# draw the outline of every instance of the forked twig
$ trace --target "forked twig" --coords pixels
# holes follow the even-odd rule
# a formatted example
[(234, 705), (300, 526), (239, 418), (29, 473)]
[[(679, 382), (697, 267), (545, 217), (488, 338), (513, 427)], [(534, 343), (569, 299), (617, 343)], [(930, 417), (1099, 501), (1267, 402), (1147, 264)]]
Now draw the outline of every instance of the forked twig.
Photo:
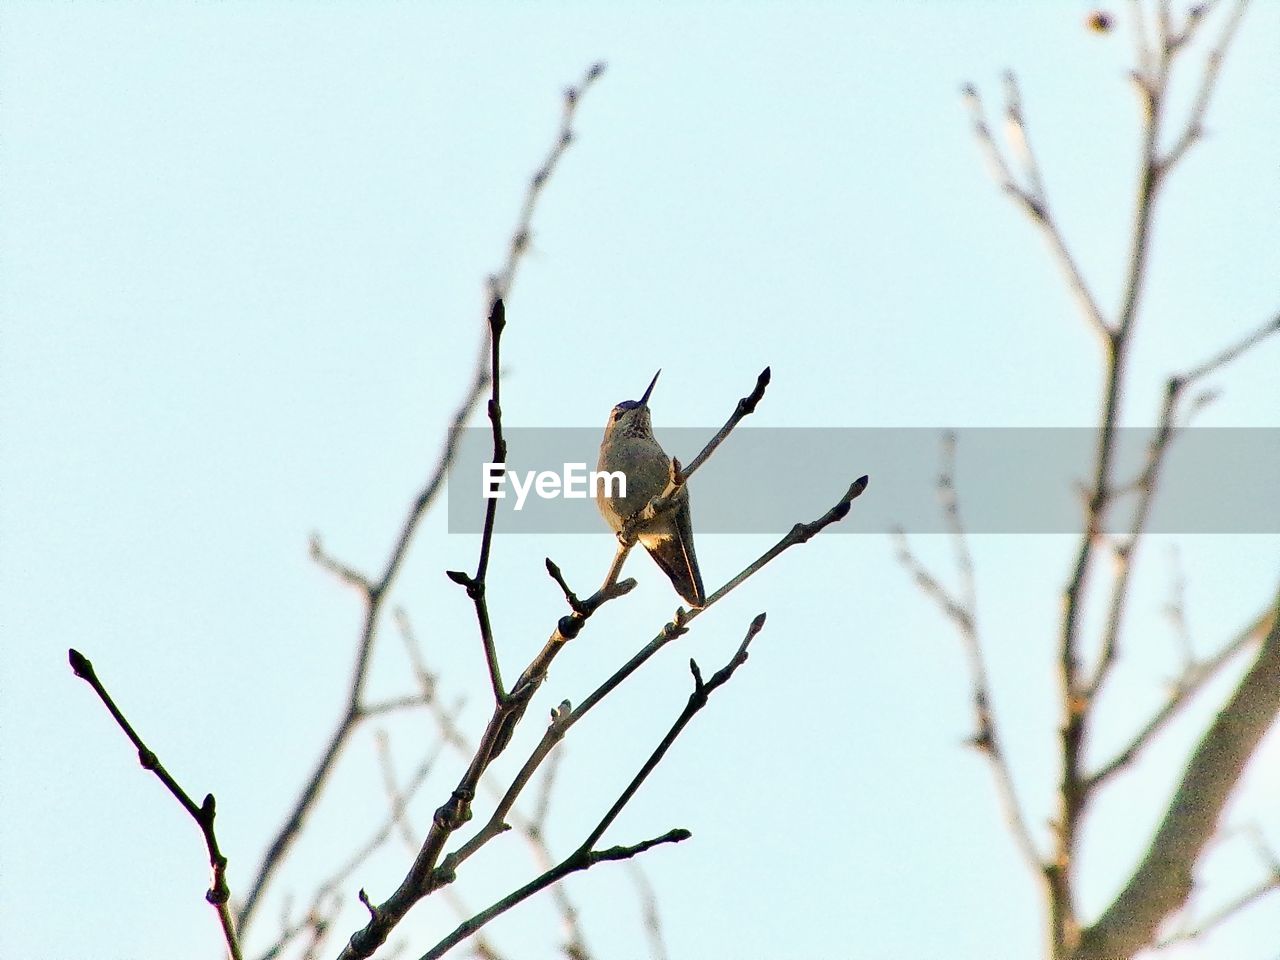
[(689, 661), (695, 686), (684, 709), (664, 738), (622, 793), (578, 848), (560, 863), (467, 921), (425, 954), (420, 960), (435, 960), (494, 918), (570, 874), (585, 870), (603, 861), (629, 859), (657, 845), (689, 839), (689, 830), (674, 829), (659, 837), (629, 846), (617, 846), (602, 850), (595, 849), (596, 844), (656, 767), (689, 722), (707, 703), (711, 694), (728, 681), (739, 666), (746, 662), (748, 645), (765, 623), (763, 612), (754, 619), (734, 657), (705, 683), (695, 661)]
[[(292, 846), (349, 737), (362, 718), (361, 698), (382, 606), (395, 581), (419, 522), (437, 497), (453, 459), (461, 433), (490, 380), (490, 351), (487, 334), (476, 360), (474, 376), (462, 403), (458, 406), (433, 472), (410, 508), (380, 576), (374, 581), (327, 557), (316, 542), (313, 553), (320, 564), (363, 593), (366, 609), (346, 707), (312, 774), (267, 851), (250, 888), (250, 893), (238, 914), (238, 927), (245, 930), (274, 874)], [(542, 193), (572, 139), (572, 122), (584, 91), (603, 73), (603, 63), (591, 65), (580, 87), (566, 91), (563, 114), (557, 140), (531, 180), (520, 211), (504, 265), (489, 281), (495, 298), (508, 295), (528, 246), (533, 216)], [(495, 677), (496, 657), (485, 656), (491, 667), (491, 676)]]
[(703, 607), (690, 611), (679, 609), (673, 621), (667, 624), (654, 638), (602, 683), (574, 709), (566, 702), (552, 712), (551, 722), (485, 825), (463, 845), (446, 856), (437, 869), (437, 883), (449, 882), (463, 862), (492, 840), (506, 831), (508, 814), (536, 771), (573, 726), (661, 649), (688, 631), (688, 623), (700, 616), (784, 551), (810, 539), (826, 527), (844, 518), (849, 512), (852, 501), (866, 489), (869, 479), (864, 476), (853, 483), (839, 502), (812, 523), (798, 523), (776, 544), (727, 583), (709, 596)]

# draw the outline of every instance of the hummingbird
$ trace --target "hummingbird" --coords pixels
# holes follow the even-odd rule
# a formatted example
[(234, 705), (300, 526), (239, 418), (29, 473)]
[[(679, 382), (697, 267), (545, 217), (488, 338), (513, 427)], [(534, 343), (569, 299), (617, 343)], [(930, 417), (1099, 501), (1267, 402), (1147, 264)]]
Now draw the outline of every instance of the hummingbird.
[[(625, 523), (665, 490), (668, 482), (670, 460), (652, 433), (648, 400), (661, 371), (660, 369), (638, 401), (623, 401), (612, 408), (601, 445), (597, 471), (622, 472), (626, 477), (625, 496), (609, 496), (603, 483), (596, 486), (596, 501), (601, 514), (615, 533), (621, 532)], [(694, 550), (688, 488), (683, 486), (677, 495), (675, 507), (637, 530), (637, 538), (668, 577), (679, 595), (694, 608), (701, 608), (705, 602), (704, 590)]]

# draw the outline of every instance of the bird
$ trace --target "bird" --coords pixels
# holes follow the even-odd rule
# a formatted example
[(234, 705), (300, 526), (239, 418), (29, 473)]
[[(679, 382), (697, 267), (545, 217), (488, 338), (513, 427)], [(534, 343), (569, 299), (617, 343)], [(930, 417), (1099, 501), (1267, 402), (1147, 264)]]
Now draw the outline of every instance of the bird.
[[(615, 492), (609, 484), (596, 483), (595, 493), (598, 509), (616, 534), (655, 497), (663, 493), (669, 480), (670, 460), (653, 435), (648, 401), (661, 371), (660, 369), (638, 401), (622, 401), (613, 407), (606, 425), (597, 467), (599, 473), (621, 472), (626, 478), (625, 486)], [(695, 609), (705, 605), (705, 593), (694, 548), (688, 488), (682, 485), (675, 498), (674, 507), (636, 529), (637, 539), (667, 576), (680, 597)]]

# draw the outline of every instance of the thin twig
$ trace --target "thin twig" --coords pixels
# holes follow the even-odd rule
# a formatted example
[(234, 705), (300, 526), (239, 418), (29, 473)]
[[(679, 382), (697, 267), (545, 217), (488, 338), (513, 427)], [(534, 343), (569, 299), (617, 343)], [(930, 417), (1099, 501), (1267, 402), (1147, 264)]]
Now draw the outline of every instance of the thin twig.
[(688, 723), (707, 703), (711, 694), (728, 681), (739, 666), (747, 661), (749, 643), (765, 624), (763, 612), (753, 620), (735, 656), (708, 680), (704, 682), (696, 663), (690, 660), (695, 686), (684, 709), (661, 742), (622, 793), (579, 847), (566, 859), (534, 880), (505, 897), (460, 926), (423, 956), (422, 960), (438, 958), (491, 920), (538, 892), (572, 873), (588, 869), (601, 861), (628, 859), (658, 844), (686, 840), (691, 835), (688, 830), (677, 829), (652, 840), (631, 846), (596, 850), (595, 846), (662, 759)]
[[(545, 828), (558, 757), (559, 753), (552, 756), (542, 780), (533, 816), (526, 818), (511, 810), (507, 818), (510, 826), (527, 840), (539, 869), (548, 869), (554, 862), (546, 841)], [(580, 960), (590, 957), (578, 911), (561, 885), (552, 889), (553, 900), (566, 932), (565, 954)], [(456, 723), (456, 715), (445, 710), (432, 696), (428, 705), (440, 731), (441, 739), (464, 757), (471, 757), (476, 751)], [(415, 673), (419, 678), (426, 697), (435, 689), (435, 677), (427, 669), (418, 641), (407, 616), (403, 610), (396, 610), (396, 618)], [(443, 888), (446, 898), (461, 917), (469, 916), (471, 911), (464, 909), (451, 884)], [(480, 783), (496, 802), (503, 794), (490, 776), (491, 771), (487, 771)], [(558, 568), (548, 559), (548, 567), (566, 592), (572, 595)], [(479, 951), (485, 958), (496, 957), (497, 951), (491, 944), (479, 945)]]
[[(497, 502), (496, 498), (488, 498), (476, 574), (470, 577), (459, 571), (449, 571), (448, 576), (455, 582), (463, 585), (474, 604), (495, 703), (500, 704), (506, 699), (487, 605), (487, 574), (496, 520)], [(506, 323), (504, 302), (500, 297), (493, 300), (488, 319), (491, 364), (489, 378), (491, 393), (486, 409), (493, 428), (493, 464), (505, 464), (507, 446), (502, 432), (499, 365), (501, 335)]]
[(687, 625), (789, 548), (805, 542), (829, 525), (842, 519), (848, 514), (852, 503), (867, 487), (868, 478), (864, 476), (853, 483), (839, 502), (812, 523), (798, 523), (777, 543), (727, 583), (708, 597), (705, 606), (689, 611), (679, 608), (673, 621), (669, 623), (647, 644), (601, 684), (575, 708), (570, 709), (567, 701), (552, 713), (551, 722), (484, 826), (460, 847), (444, 858), (437, 870), (436, 883), (444, 883), (454, 876), (459, 866), (488, 842), (506, 831), (508, 814), (536, 771), (573, 726), (661, 649), (688, 631)]
[(92, 663), (76, 649), (70, 649), (68, 659), (73, 672), (88, 683), (136, 749), (141, 766), (155, 775), (197, 825), (204, 839), (213, 875), (212, 883), (205, 895), (205, 900), (215, 908), (230, 957), (234, 960), (243, 960), (236, 926), (228, 905), (230, 893), (226, 877), (227, 858), (220, 851), (215, 830), (216, 803), (213, 794), (207, 794), (199, 806), (167, 770), (154, 752), (144, 742), (116, 704), (98, 677)]
[[(238, 927), (245, 929), (273, 875), (292, 846), (346, 742), (361, 719), (360, 700), (382, 604), (394, 584), (418, 524), (437, 497), (455, 453), (463, 428), (489, 383), (490, 371), (486, 359), (490, 354), (486, 334), (476, 361), (472, 382), (450, 425), (443, 449), (430, 478), (413, 503), (378, 580), (370, 585), (366, 598), (366, 615), (358, 644), (348, 704), (304, 789), (268, 848), (238, 916)], [(495, 298), (508, 296), (529, 243), (532, 220), (542, 193), (572, 139), (572, 122), (584, 91), (603, 73), (603, 64), (593, 64), (580, 87), (566, 91), (561, 125), (556, 142), (531, 180), (521, 208), (503, 267), (489, 281)], [(340, 576), (346, 568), (332, 563), (324, 566)]]
[(1171, 624), (1178, 642), (1184, 673), (1195, 664), (1195, 648), (1187, 616), (1187, 581), (1185, 572), (1182, 566), (1180, 553), (1176, 544), (1169, 547), (1172, 570), (1172, 581), (1170, 585), (1170, 598), (1165, 606), (1164, 611)]
[(1189, 664), (1173, 685), (1164, 703), (1115, 755), (1086, 778), (1089, 791), (1095, 790), (1117, 773), (1131, 765), (1142, 752), (1180, 711), (1193, 700), (1197, 693), (1240, 653), (1265, 636), (1272, 627), (1274, 610), (1268, 608), (1209, 659)]
[(1245, 676), (1216, 715), (1185, 766), (1168, 807), (1144, 855), (1125, 884), (1094, 925), (1083, 932), (1078, 957), (1083, 960), (1131, 956), (1152, 943), (1163, 919), (1183, 906), (1191, 892), (1193, 870), (1249, 760), (1280, 712), (1280, 589), (1274, 598), (1271, 626)]
[(1085, 699), (1091, 700), (1097, 697), (1117, 660), (1120, 634), (1135, 556), (1146, 529), (1168, 453), (1177, 434), (1181, 400), (1187, 391), (1199, 381), (1221, 369), (1280, 330), (1279, 313), (1227, 348), (1185, 372), (1168, 378), (1157, 426), (1150, 443), (1144, 468), (1130, 487), (1139, 493), (1130, 531), (1114, 545), (1115, 571), (1106, 621), (1102, 631), (1101, 652), (1092, 677), (1086, 684)]
[[(1000, 189), (1013, 198), (1043, 233), (1087, 324), (1105, 346), (1112, 335), (1111, 328), (1095, 298), (1057, 224), (1049, 212), (1039, 167), (1032, 156), (1034, 178), (1031, 187), (1023, 187), (1016, 180), (996, 143), (985, 118), (985, 108), (975, 85), (967, 84), (962, 87), (963, 99), (969, 112), (974, 135), (987, 163), (990, 174)], [(1011, 72), (1006, 75), (1006, 89), (1013, 98), (1007, 107), (1007, 114), (1017, 118), (1017, 129), (1023, 130), (1025, 121), (1015, 76)]]
[(634, 579), (607, 585), (580, 605), (584, 608), (562, 618), (541, 651), (537, 654), (503, 700), (497, 703), (466, 770), (447, 802), (436, 810), (431, 827), (406, 877), (392, 895), (372, 910), (370, 922), (352, 935), (342, 954), (343, 960), (371, 956), (413, 905), (452, 879), (453, 873), (437, 867), (437, 862), (450, 835), (469, 821), (471, 804), (485, 771), (506, 746), (533, 696), (545, 678), (555, 657), (568, 641), (577, 635), (593, 612), (606, 601), (627, 594), (635, 585)]
[[(660, 494), (652, 499), (632, 518), (625, 523), (618, 540), (629, 549), (634, 543), (639, 528), (678, 506), (677, 496), (684, 485), (745, 417), (753, 413), (763, 396), (771, 378), (771, 369), (767, 366), (758, 376), (752, 391), (746, 396), (739, 399), (733, 412), (725, 423), (688, 465), (682, 467), (674, 457), (670, 465), (668, 484)], [(625, 559), (625, 553), (615, 559), (618, 570)]]
[(956, 437), (952, 432), (943, 437), (941, 466), (938, 481), (938, 491), (953, 543), (957, 567), (961, 577), (963, 596), (956, 598), (931, 574), (911, 551), (905, 534), (900, 528), (894, 532), (898, 558), (924, 594), (934, 601), (956, 629), (968, 660), (975, 729), (968, 742), (985, 756), (991, 768), (1004, 817), (1024, 862), (1035, 877), (1043, 877), (1044, 865), (1025, 812), (1017, 794), (1011, 767), (993, 711), (991, 686), (977, 621), (975, 575), (955, 488)]
[(639, 893), (642, 910), (643, 923), (648, 937), (650, 960), (668, 960), (669, 954), (662, 928), (656, 893), (643, 868), (638, 861), (633, 860), (628, 863), (630, 873)]
[(497, 273), (489, 278), (493, 298), (509, 299), (519, 263), (529, 247), (532, 234), (532, 218), (541, 195), (566, 151), (575, 138), (573, 124), (583, 97), (605, 71), (605, 62), (596, 62), (590, 66), (577, 86), (564, 90), (561, 122), (553, 144), (540, 166), (531, 178), (517, 220), (517, 224), (510, 243), (507, 261)]
[[(1200, 83), (1192, 106), (1181, 134), (1167, 152), (1158, 162), (1159, 176), (1164, 176), (1182, 159), (1193, 144), (1203, 137), (1203, 124), (1225, 57), (1226, 52), (1243, 18), (1249, 0), (1238, 0), (1229, 16), (1217, 43), (1207, 55)], [(1189, 42), (1208, 11), (1203, 9), (1213, 4), (1198, 4), (1189, 15), (1187, 24), (1179, 36), (1171, 40), (1171, 46), (1174, 50)]]
[[(1159, 142), (1172, 65), (1178, 52), (1198, 26), (1201, 14), (1190, 14), (1180, 35), (1174, 32), (1169, 2), (1159, 0), (1153, 34), (1149, 37), (1139, 2), (1132, 4), (1137, 40), (1138, 69), (1133, 72), (1143, 109), (1136, 195), (1122, 294), (1112, 322), (1106, 319), (1048, 209), (1037, 167), (1028, 172), (1031, 187), (1016, 182), (992, 138), (977, 91), (970, 85), (964, 88), (976, 139), (989, 162), (998, 185), (1017, 202), (1046, 237), (1076, 299), (1085, 322), (1103, 344), (1105, 359), (1098, 439), (1079, 546), (1064, 590), (1058, 654), (1063, 717), (1060, 729), (1059, 809), (1054, 823), (1055, 851), (1045, 872), (1049, 893), (1050, 943), (1056, 957), (1073, 951), (1080, 936), (1073, 883), (1080, 824), (1092, 784), (1082, 771), (1092, 701), (1113, 661), (1124, 597), (1113, 603), (1110, 625), (1104, 628), (1098, 667), (1091, 678), (1083, 676), (1080, 633), (1083, 610), (1106, 512), (1118, 490), (1112, 472), (1128, 354), (1147, 274), (1154, 207), (1163, 175), (1200, 133), (1201, 122), (1226, 49), (1244, 5), (1243, 0), (1206, 65), (1205, 75), (1186, 130), (1168, 155), (1160, 156)], [(1020, 127), (1023, 123), (1021, 99), (1014, 81), (1007, 87), (1007, 113)], [(1126, 593), (1134, 540), (1122, 544), (1120, 586)], [(1140, 514), (1138, 532), (1145, 523), (1145, 514)]]
[[(242, 931), (247, 928), (269, 883), (298, 836), (340, 754), (357, 726), (364, 719), (363, 692), (382, 605), (395, 580), (415, 529), (438, 495), (455, 454), (461, 434), (487, 383), (488, 373), (478, 366), (467, 393), (455, 412), (443, 446), (431, 475), (411, 506), (379, 581), (364, 588), (365, 613), (344, 708), (320, 758), (281, 827), (269, 845), (262, 862), (250, 886), (250, 893), (238, 911), (237, 924)], [(320, 549), (315, 551), (318, 562), (350, 583), (360, 583), (364, 579), (358, 575), (344, 576), (342, 565), (326, 561), (327, 555)]]
[(1026, 173), (1029, 196), (1037, 202), (1045, 217), (1049, 215), (1048, 199), (1038, 161), (1030, 141), (1023, 112), (1021, 93), (1015, 73), (1007, 70), (1004, 75), (1005, 96), (1006, 136), (1011, 148), (1019, 155)]

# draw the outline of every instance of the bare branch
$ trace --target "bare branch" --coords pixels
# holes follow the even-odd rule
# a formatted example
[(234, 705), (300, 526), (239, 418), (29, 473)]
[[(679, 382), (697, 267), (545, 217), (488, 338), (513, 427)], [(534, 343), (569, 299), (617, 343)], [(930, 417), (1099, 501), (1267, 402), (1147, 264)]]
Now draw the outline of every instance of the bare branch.
[(1083, 932), (1078, 960), (1092, 960), (1131, 955), (1154, 942), (1160, 922), (1184, 903), (1192, 890), (1192, 871), (1248, 761), (1280, 710), (1280, 591), (1273, 609), (1271, 626), (1251, 667), (1204, 735), (1187, 764), (1168, 809), (1145, 854), (1125, 886), (1094, 925)]
[(335, 728), (303, 790), (270, 844), (250, 888), (250, 892), (238, 914), (238, 927), (243, 930), (247, 927), (272, 877), (296, 840), (330, 773), (352, 733), (364, 717), (362, 695), (382, 604), (396, 578), (413, 533), (422, 517), (436, 499), (453, 458), (464, 426), (487, 384), (488, 374), (478, 367), (466, 395), (457, 409), (432, 474), (412, 505), (379, 581), (364, 590), (366, 608), (346, 703)]
[(669, 954), (662, 930), (660, 914), (658, 910), (656, 893), (639, 862), (632, 860), (629, 864), (631, 875), (639, 893), (645, 930), (648, 938), (650, 960), (668, 960)]
[(461, 925), (423, 956), (422, 960), (438, 958), (491, 920), (571, 873), (585, 870), (602, 861), (628, 859), (658, 844), (683, 841), (691, 835), (687, 830), (675, 829), (657, 838), (634, 845), (596, 850), (595, 845), (659, 763), (694, 715), (707, 705), (711, 693), (728, 681), (739, 666), (746, 662), (749, 644), (765, 623), (763, 612), (753, 620), (743, 641), (732, 659), (704, 683), (695, 662), (691, 661), (695, 684), (685, 708), (661, 742), (609, 810), (574, 853), (559, 864)]
[(309, 552), (312, 559), (321, 567), (347, 585), (355, 589), (367, 598), (373, 592), (373, 586), (366, 576), (328, 554), (324, 547), (319, 533), (313, 533), (310, 541)]
[(144, 742), (116, 704), (98, 677), (92, 663), (76, 649), (69, 649), (69, 663), (74, 673), (89, 684), (119, 726), (137, 750), (141, 766), (155, 775), (197, 825), (203, 835), (213, 875), (212, 884), (204, 897), (216, 910), (230, 957), (234, 960), (243, 960), (236, 927), (229, 908), (230, 893), (226, 877), (227, 859), (220, 851), (214, 826), (216, 803), (213, 794), (207, 794), (199, 806), (167, 770), (154, 752)]
[(1131, 765), (1141, 753), (1180, 711), (1193, 700), (1197, 693), (1240, 653), (1265, 636), (1273, 627), (1274, 610), (1268, 609), (1211, 657), (1203, 661), (1190, 663), (1174, 684), (1164, 704), (1113, 758), (1105, 763), (1087, 778), (1088, 790), (1095, 790), (1117, 773)]
[(985, 756), (990, 764), (1003, 814), (1021, 856), (1030, 871), (1038, 878), (1043, 877), (1044, 865), (1016, 790), (1011, 768), (993, 712), (991, 687), (976, 617), (976, 586), (972, 557), (969, 550), (954, 484), (956, 443), (954, 434), (948, 433), (943, 437), (941, 466), (938, 481), (938, 491), (953, 543), (964, 596), (958, 600), (924, 567), (911, 551), (905, 533), (900, 529), (894, 533), (899, 559), (925, 595), (932, 599), (958, 631), (969, 665), (975, 731), (968, 742)]
[(1267, 874), (1251, 887), (1245, 890), (1198, 922), (1190, 924), (1159, 941), (1156, 945), (1157, 949), (1167, 948), (1176, 944), (1200, 939), (1235, 916), (1274, 892), (1280, 889), (1280, 857), (1272, 850), (1255, 824), (1246, 829), (1259, 858), (1267, 869)]
[[(497, 499), (488, 498), (476, 574), (470, 577), (458, 571), (449, 571), (449, 578), (464, 586), (474, 605), (495, 703), (501, 704), (506, 699), (487, 604), (487, 573), (496, 519)], [(502, 433), (499, 364), (501, 335), (506, 323), (504, 301), (499, 296), (492, 301), (488, 320), (491, 363), (489, 377), (491, 395), (487, 408), (493, 435), (493, 464), (504, 464), (506, 459), (506, 443)]]
[(1015, 74), (1011, 71), (1006, 71), (1003, 78), (1005, 89), (1005, 129), (1010, 148), (1017, 154), (1023, 165), (1029, 186), (1028, 194), (1039, 206), (1044, 216), (1049, 216), (1049, 204), (1039, 164), (1030, 142), (1022, 107), (1021, 93)]
[[(1158, 174), (1163, 177), (1181, 160), (1192, 145), (1203, 137), (1203, 123), (1229, 46), (1240, 25), (1249, 0), (1237, 0), (1216, 45), (1207, 54), (1200, 83), (1182, 132), (1166, 154), (1158, 162)], [(1200, 4), (1192, 9), (1182, 33), (1170, 40), (1170, 51), (1176, 50), (1189, 42), (1212, 4)]]
[(1165, 612), (1173, 628), (1182, 656), (1184, 673), (1195, 665), (1195, 647), (1187, 619), (1186, 606), (1186, 576), (1181, 564), (1181, 557), (1176, 545), (1171, 545), (1169, 551), (1173, 568), (1170, 599), (1165, 606)]
[(797, 524), (781, 540), (708, 598), (704, 607), (689, 611), (678, 609), (674, 620), (577, 706), (571, 709), (567, 700), (552, 713), (551, 723), (484, 826), (463, 845), (445, 857), (437, 871), (437, 883), (448, 882), (462, 863), (487, 843), (507, 830), (508, 814), (540, 765), (574, 725), (662, 648), (688, 631), (688, 624), (790, 547), (807, 541), (827, 526), (848, 515), (852, 501), (866, 489), (869, 479), (864, 476), (854, 482), (841, 500), (821, 517), (808, 524)]
[[(712, 437), (689, 465), (683, 468), (675, 458), (671, 459), (669, 481), (662, 493), (652, 499), (626, 523), (618, 536), (619, 541), (629, 549), (635, 542), (639, 528), (678, 506), (676, 499), (680, 489), (742, 420), (754, 412), (771, 379), (771, 369), (767, 366), (758, 376), (757, 381), (751, 393), (739, 399), (732, 414), (719, 431)], [(619, 571), (626, 554), (621, 552), (615, 562)]]
[(561, 122), (554, 141), (542, 164), (532, 176), (517, 219), (517, 223), (511, 239), (507, 261), (497, 274), (489, 278), (493, 298), (509, 298), (519, 264), (529, 247), (532, 234), (532, 218), (541, 195), (575, 136), (573, 123), (584, 96), (605, 71), (605, 62), (596, 62), (590, 66), (577, 86), (567, 88), (564, 93)]
[[(238, 915), (238, 927), (245, 930), (271, 878), (291, 848), (345, 744), (362, 718), (361, 697), (383, 601), (391, 590), (420, 521), (439, 494), (463, 430), (492, 376), (486, 360), (491, 354), (486, 336), (466, 395), (456, 411), (433, 472), (411, 506), (379, 579), (366, 590), (366, 614), (358, 644), (348, 703), (313, 772), (266, 853)], [(602, 74), (604, 65), (597, 63), (588, 70), (581, 87), (566, 92), (561, 126), (555, 143), (529, 184), (503, 268), (490, 280), (495, 299), (508, 295), (528, 245), (532, 220), (539, 198), (572, 138), (571, 124), (584, 91)], [(342, 576), (348, 569), (336, 563), (328, 568)]]
[(1099, 693), (1117, 659), (1119, 639), (1135, 556), (1148, 522), (1164, 464), (1177, 432), (1181, 401), (1187, 390), (1199, 381), (1227, 365), (1280, 329), (1279, 313), (1232, 345), (1182, 374), (1171, 376), (1166, 383), (1162, 407), (1143, 470), (1130, 487), (1138, 491), (1138, 500), (1130, 530), (1114, 547), (1115, 572), (1106, 622), (1103, 628), (1099, 660), (1092, 677), (1086, 685), (1085, 699), (1093, 700)]
[[(1016, 182), (990, 131), (980, 95), (972, 84), (966, 84), (961, 90), (971, 118), (973, 132), (997, 186), (1012, 198), (1042, 231), (1086, 322), (1104, 345), (1110, 342), (1112, 331), (1048, 207), (1038, 164), (1026, 143), (1027, 162), (1032, 182), (1031, 188), (1025, 188)], [(1025, 144), (1025, 128), (1020, 95), (1014, 74), (1006, 73), (1007, 94), (1010, 98), (1006, 108), (1009, 126), (1017, 141)]]
[(571, 857), (465, 922), (423, 956), (420, 960), (436, 960), (490, 921), (519, 903), (573, 873), (588, 869), (600, 862), (626, 860), (661, 844), (681, 842), (691, 837), (690, 831), (676, 828), (658, 837), (628, 846), (617, 846), (584, 854), (577, 850)]

